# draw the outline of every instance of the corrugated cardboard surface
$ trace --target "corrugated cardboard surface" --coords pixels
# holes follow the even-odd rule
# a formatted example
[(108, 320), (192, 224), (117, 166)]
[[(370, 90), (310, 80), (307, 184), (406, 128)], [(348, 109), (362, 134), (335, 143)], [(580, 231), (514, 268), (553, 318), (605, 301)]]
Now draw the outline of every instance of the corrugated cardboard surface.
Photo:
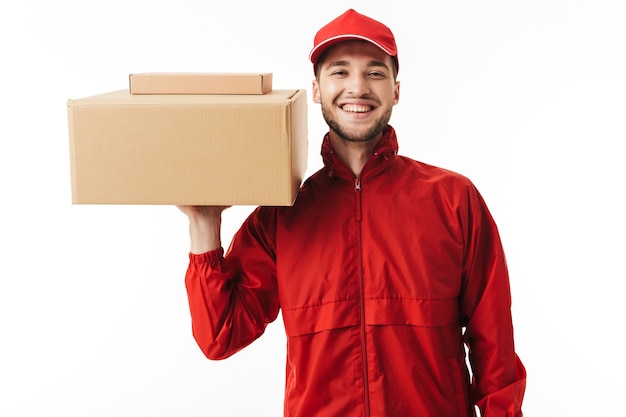
[(129, 74), (129, 89), (131, 94), (265, 94), (272, 91), (272, 73), (187, 73), (165, 72), (153, 72), (149, 73)]
[(72, 200), (73, 204), (166, 204), (217, 205), (292, 205), (306, 169), (307, 157), (307, 107), (305, 90), (275, 90), (265, 95), (131, 95), (127, 90), (67, 101), (70, 143)]

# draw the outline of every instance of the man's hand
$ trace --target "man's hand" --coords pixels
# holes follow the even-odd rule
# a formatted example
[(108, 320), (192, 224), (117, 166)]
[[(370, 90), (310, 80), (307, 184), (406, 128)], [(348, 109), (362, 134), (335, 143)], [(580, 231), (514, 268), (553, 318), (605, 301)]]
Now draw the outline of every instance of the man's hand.
[(194, 254), (199, 254), (214, 250), (221, 247), (221, 215), (222, 211), (231, 206), (199, 206), (179, 205), (178, 208), (189, 217), (189, 223), (190, 239), (191, 243), (190, 252)]

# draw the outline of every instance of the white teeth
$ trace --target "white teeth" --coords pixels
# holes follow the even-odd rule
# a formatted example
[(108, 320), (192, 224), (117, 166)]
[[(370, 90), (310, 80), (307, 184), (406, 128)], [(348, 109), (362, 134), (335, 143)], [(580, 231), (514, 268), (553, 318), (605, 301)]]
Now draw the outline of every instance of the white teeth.
[(360, 105), (346, 104), (341, 108), (345, 111), (349, 112), (362, 113), (367, 112), (371, 110), (371, 106)]

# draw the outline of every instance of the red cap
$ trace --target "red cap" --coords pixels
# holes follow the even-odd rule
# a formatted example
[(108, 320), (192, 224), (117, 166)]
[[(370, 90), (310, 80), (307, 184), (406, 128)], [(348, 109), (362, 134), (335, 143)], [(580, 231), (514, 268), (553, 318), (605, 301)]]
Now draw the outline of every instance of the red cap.
[(387, 26), (373, 19), (358, 13), (354, 9), (350, 9), (327, 24), (318, 31), (314, 39), (314, 46), (309, 55), (310, 60), (315, 65), (322, 54), (330, 47), (341, 41), (352, 40), (365, 40), (375, 45), (395, 59), (398, 66), (398, 62), (397, 49), (393, 33)]

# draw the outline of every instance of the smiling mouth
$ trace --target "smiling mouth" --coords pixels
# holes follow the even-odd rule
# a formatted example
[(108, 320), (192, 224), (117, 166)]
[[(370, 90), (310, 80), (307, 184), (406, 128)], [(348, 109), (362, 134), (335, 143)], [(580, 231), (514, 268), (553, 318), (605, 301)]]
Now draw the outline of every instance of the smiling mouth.
[(347, 112), (356, 113), (365, 113), (370, 111), (374, 109), (373, 108), (372, 106), (365, 105), (345, 104), (341, 106), (342, 110)]

